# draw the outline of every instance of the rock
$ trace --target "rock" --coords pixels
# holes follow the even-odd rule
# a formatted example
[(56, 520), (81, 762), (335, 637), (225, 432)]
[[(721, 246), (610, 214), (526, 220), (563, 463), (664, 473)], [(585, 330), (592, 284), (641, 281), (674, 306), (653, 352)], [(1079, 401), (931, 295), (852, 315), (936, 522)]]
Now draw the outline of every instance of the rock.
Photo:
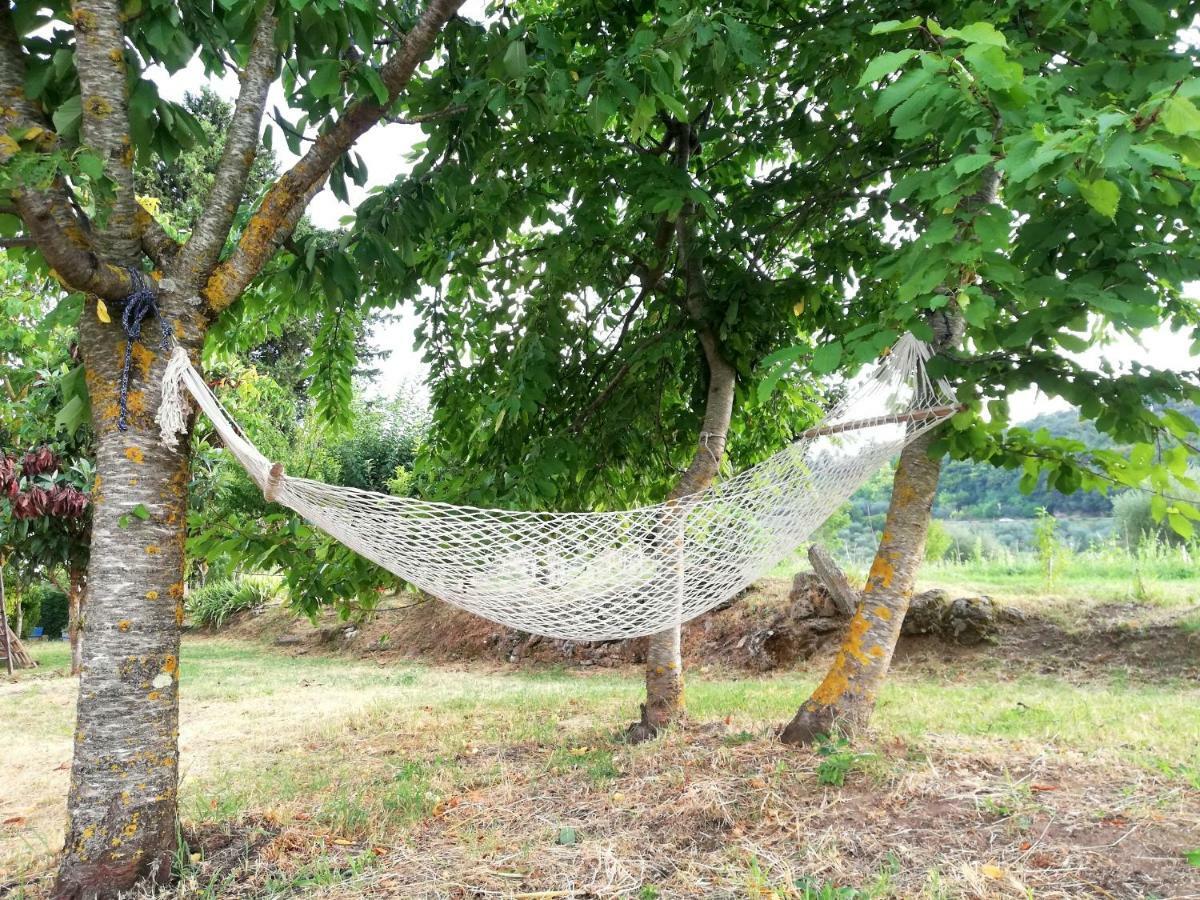
[(913, 596), (909, 608), (902, 625), (902, 634), (908, 636), (938, 634), (942, 632), (945, 615), (950, 603), (949, 594), (943, 590), (929, 590)]
[(963, 645), (976, 645), (993, 637), (997, 629), (997, 614), (995, 604), (988, 597), (956, 598), (943, 617), (943, 632), (947, 638)]
[(788, 616), (793, 619), (805, 619), (814, 617), (833, 618), (841, 615), (837, 605), (817, 575), (811, 572), (800, 572), (795, 575), (789, 599), (793, 603)]

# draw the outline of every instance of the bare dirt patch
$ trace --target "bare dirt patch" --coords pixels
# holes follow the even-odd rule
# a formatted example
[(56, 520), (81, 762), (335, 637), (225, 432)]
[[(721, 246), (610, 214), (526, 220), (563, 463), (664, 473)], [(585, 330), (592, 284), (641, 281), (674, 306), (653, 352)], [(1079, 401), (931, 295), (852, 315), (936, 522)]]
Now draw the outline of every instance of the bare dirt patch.
[[(1086, 616), (1086, 627), (1070, 630), (1037, 614), (1036, 609), (1000, 606), (1000, 623), (992, 640), (967, 647), (947, 638), (918, 635), (902, 637), (896, 656), (896, 667), (921, 669), (985, 661), (988, 667), (1014, 672), (1056, 674), (1075, 681), (1108, 678), (1114, 674), (1148, 680), (1170, 678), (1200, 682), (1200, 632), (1178, 626), (1198, 608), (1167, 610), (1132, 603), (1099, 605)], [(608, 668), (640, 664), (644, 658), (643, 641), (592, 643), (555, 641), (515, 632), (433, 599), (405, 595), (388, 601), (368, 619), (350, 625), (328, 612), (315, 627), (279, 608), (240, 617), (227, 632), (237, 637), (272, 642), (290, 653), (335, 652), (380, 659), (418, 659), (434, 663), (545, 664)], [(730, 606), (704, 615), (684, 625), (683, 646), (686, 665), (758, 672), (789, 669), (808, 659), (817, 667), (834, 653), (842, 633), (840, 626), (815, 630), (790, 618), (792, 583), (785, 579), (767, 579), (756, 584)]]

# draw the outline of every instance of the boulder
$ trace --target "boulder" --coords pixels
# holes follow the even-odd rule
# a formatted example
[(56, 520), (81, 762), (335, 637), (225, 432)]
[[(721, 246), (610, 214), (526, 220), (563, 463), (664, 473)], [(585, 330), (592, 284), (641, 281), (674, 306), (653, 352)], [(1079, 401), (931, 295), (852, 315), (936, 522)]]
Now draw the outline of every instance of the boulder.
[(947, 591), (935, 589), (914, 595), (910, 603), (908, 611), (902, 624), (902, 634), (908, 636), (936, 634), (942, 633), (944, 616), (951, 602)]
[(997, 612), (995, 604), (988, 597), (965, 597), (954, 600), (943, 616), (943, 634), (950, 640), (963, 645), (976, 645), (993, 637), (997, 630)]

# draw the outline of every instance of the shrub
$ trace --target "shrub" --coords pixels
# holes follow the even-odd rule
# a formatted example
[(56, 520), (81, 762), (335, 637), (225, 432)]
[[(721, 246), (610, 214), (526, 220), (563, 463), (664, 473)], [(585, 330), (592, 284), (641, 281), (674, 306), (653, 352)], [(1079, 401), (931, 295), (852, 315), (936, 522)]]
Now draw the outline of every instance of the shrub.
[(69, 603), (68, 596), (62, 591), (47, 584), (42, 586), (40, 617), (38, 623), (44, 630), (46, 638), (59, 639), (67, 629), (69, 616)]
[(929, 522), (925, 548), (925, 559), (929, 561), (938, 561), (944, 558), (953, 544), (953, 538), (949, 530), (941, 521), (934, 519)]
[(59, 589), (48, 583), (38, 583), (24, 591), (17, 600), (10, 602), (8, 620), (11, 627), (16, 628), (16, 603), (20, 604), (21, 609), (22, 629), (21, 638), (28, 638), (35, 627), (42, 627), (47, 637), (58, 638), (66, 628), (68, 612), (68, 603), (66, 595)]
[(186, 602), (187, 612), (195, 624), (219, 628), (234, 614), (266, 605), (278, 599), (279, 587), (273, 579), (261, 577), (236, 577), (214, 580), (189, 594)]

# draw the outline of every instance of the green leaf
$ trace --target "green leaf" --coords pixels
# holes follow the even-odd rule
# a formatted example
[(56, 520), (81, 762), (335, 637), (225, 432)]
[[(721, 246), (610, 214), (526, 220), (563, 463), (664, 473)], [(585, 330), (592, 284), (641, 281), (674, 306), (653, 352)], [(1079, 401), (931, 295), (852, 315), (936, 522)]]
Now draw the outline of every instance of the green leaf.
[(972, 173), (979, 170), (993, 161), (993, 157), (989, 154), (976, 153), (963, 156), (956, 159), (953, 165), (955, 172), (960, 175)]
[(1200, 867), (1200, 848), (1184, 852), (1183, 856), (1188, 864), (1194, 867)]
[(56, 430), (65, 429), (68, 435), (73, 438), (90, 416), (90, 410), (86, 400), (77, 395), (70, 398), (58, 412), (54, 420), (54, 426)]
[(373, 92), (378, 103), (382, 105), (388, 104), (389, 100), (389, 93), (387, 88), (377, 71), (373, 67), (367, 66), (362, 68), (361, 75)]
[(1117, 210), (1120, 198), (1120, 190), (1115, 183), (1106, 179), (1100, 179), (1093, 181), (1079, 183), (1080, 193), (1088, 204), (1099, 213), (1110, 219), (1114, 218)]
[(821, 375), (827, 374), (835, 370), (842, 357), (843, 348), (840, 342), (834, 341), (817, 348), (814, 352), (812, 366), (814, 374)]
[(996, 45), (982, 44), (974, 44), (962, 54), (979, 78), (988, 88), (999, 91), (1007, 91), (1021, 83), (1024, 75), (1021, 65), (1008, 59), (1003, 49)]
[(887, 52), (876, 58), (869, 63), (857, 84), (859, 88), (874, 82), (898, 69), (918, 54), (913, 48), (899, 51)]
[(1195, 528), (1192, 522), (1179, 513), (1174, 511), (1169, 511), (1167, 515), (1167, 521), (1170, 528), (1184, 540), (1190, 540), (1195, 534)]
[(525, 46), (523, 41), (518, 40), (511, 43), (505, 53), (503, 59), (505, 70), (510, 77), (515, 78), (523, 77), (528, 71), (528, 61)]
[(947, 36), (955, 37), (968, 43), (988, 45), (998, 47), (1008, 47), (1005, 36), (996, 29), (990, 22), (976, 22), (962, 28), (947, 31)]
[(557, 841), (558, 845), (569, 846), (577, 844), (577, 834), (574, 828), (567, 826), (562, 826), (559, 831)]
[(872, 35), (892, 33), (905, 30), (910, 30), (919, 27), (922, 21), (920, 15), (903, 21), (897, 20), (888, 20), (875, 24), (870, 31)]
[(82, 113), (81, 98), (78, 94), (59, 105), (53, 114), (52, 119), (56, 131), (61, 137), (70, 138), (77, 133)]
[(139, 503), (132, 511), (132, 515), (140, 520), (145, 521), (150, 518), (150, 513), (145, 505)]
[(1200, 110), (1188, 99), (1177, 96), (1169, 97), (1164, 103), (1160, 115), (1160, 120), (1165, 128), (1173, 135), (1182, 135), (1200, 133)]
[(104, 169), (102, 160), (97, 156), (88, 152), (81, 152), (75, 158), (76, 164), (81, 172), (89, 178), (95, 180), (101, 179), (104, 175)]
[(341, 70), (339, 62), (335, 60), (324, 60), (316, 66), (308, 84), (309, 89), (315, 98), (338, 96), (341, 90)]

